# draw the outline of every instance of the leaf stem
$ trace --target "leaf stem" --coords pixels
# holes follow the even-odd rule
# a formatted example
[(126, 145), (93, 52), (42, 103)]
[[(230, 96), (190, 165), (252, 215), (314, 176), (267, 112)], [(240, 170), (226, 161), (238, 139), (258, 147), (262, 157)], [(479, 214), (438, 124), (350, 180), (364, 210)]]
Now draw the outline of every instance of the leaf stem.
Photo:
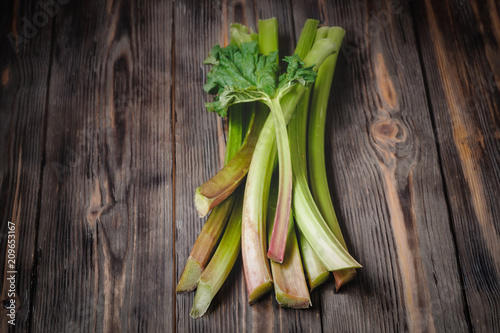
[(279, 263), (283, 262), (287, 240), (291, 204), (292, 190), (292, 170), (289, 141), (286, 127), (286, 123), (278, 98), (273, 98), (269, 106), (274, 119), (276, 133), (279, 163), (279, 189), (277, 201), (276, 211), (274, 219), (274, 225), (267, 255), (272, 260)]

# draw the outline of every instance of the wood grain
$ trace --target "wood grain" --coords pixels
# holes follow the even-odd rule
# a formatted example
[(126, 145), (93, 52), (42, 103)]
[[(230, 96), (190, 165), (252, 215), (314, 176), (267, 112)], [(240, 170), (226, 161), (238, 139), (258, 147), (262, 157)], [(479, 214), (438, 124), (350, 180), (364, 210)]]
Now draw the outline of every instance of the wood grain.
[[(26, 331), (30, 329), (30, 312), (32, 305), (32, 293), (36, 287), (36, 243), (38, 220), (40, 209), (40, 190), (44, 152), (47, 87), (49, 77), (52, 33), (51, 20), (29, 32), (30, 38), (22, 39), (27, 30), (24, 18), (30, 21), (37, 9), (32, 3), (2, 2), (0, 9), (2, 19), (0, 28), (3, 33), (0, 42), (0, 159), (0, 274), (1, 288), (0, 332), (6, 332), (15, 330)], [(16, 261), (15, 269), (10, 269), (7, 264), (7, 224), (10, 220), (16, 226), (15, 239)], [(10, 285), (8, 279), (15, 275), (16, 297), (16, 313), (15, 326), (8, 325), (8, 310), (4, 308), (10, 298), (7, 291)], [(6, 271), (17, 271), (14, 275)]]
[(450, 206), (461, 268), (473, 330), (487, 332), (497, 330), (500, 313), (500, 233), (498, 224), (500, 213), (498, 198), (500, 194), (500, 137), (499, 133), (500, 117), (500, 95), (498, 82), (500, 77), (499, 50), (500, 37), (498, 28), (500, 24), (498, 3), (493, 1), (455, 3), (451, 1), (436, 3), (426, 1), (415, 5), (415, 14), (422, 19), (416, 20), (416, 28), (420, 41), (425, 72), (441, 157), (443, 173), (446, 183), (448, 201)]
[(157, 330), (168, 331), (172, 326), (171, 305), (173, 286), (171, 270), (172, 257), (171, 218), (171, 180), (170, 43), (168, 37), (171, 33), (171, 7), (160, 2), (135, 3), (131, 1), (107, 2), (72, 2), (62, 7), (55, 21), (55, 36), (48, 102), (48, 123), (46, 149), (46, 163), (43, 170), (42, 196), (36, 269), (38, 276), (33, 308), (33, 332), (104, 331), (108, 332)]
[[(174, 103), (175, 169), (174, 179), (175, 233), (175, 284), (178, 281), (195, 240), (205, 220), (199, 218), (194, 205), (194, 193), (196, 188), (216, 173), (221, 164), (218, 135), (218, 115), (205, 112), (204, 105), (205, 96), (202, 88), (208, 69), (202, 64), (212, 46), (218, 43), (222, 45), (225, 39), (221, 22), (226, 6), (220, 1), (209, 2), (181, 1), (174, 4), (174, 23), (175, 29), (173, 38), (174, 48)], [(214, 303), (209, 311), (209, 315), (194, 321), (189, 315), (195, 293), (177, 295), (174, 309), (176, 317), (174, 329), (180, 332), (202, 332), (204, 327), (210, 327), (209, 320), (217, 324), (212, 327), (235, 327), (240, 314), (237, 310), (235, 315), (225, 316)], [(230, 301), (223, 296), (220, 301), (224, 303)], [(233, 302), (232, 307), (238, 308)]]
[[(6, 309), (0, 309), (0, 332), (129, 332), (236, 332), (402, 332), (495, 332), (500, 324), (500, 205), (500, 8), (496, 0), (414, 1), (237, 0), (169, 1), (153, 0), (63, 1), (49, 13), (41, 7), (46, 1), (13, 0), (0, 2), (0, 186), (0, 256), (1, 302), (7, 299), (6, 233), (8, 220), (16, 223), (17, 259), (16, 299), (18, 306), (15, 327), (7, 325)], [(205, 219), (199, 219), (193, 203), (194, 189), (221, 168), (224, 152), (224, 123), (217, 115), (206, 112), (203, 104), (210, 98), (201, 90), (209, 69), (201, 64), (214, 43), (227, 44), (230, 23), (239, 22), (256, 29), (258, 19), (276, 16), (280, 24), (280, 56), (291, 54), (305, 19), (316, 18), (324, 25), (344, 27), (347, 32), (337, 66), (327, 120), (327, 168), (336, 211), (350, 251), (363, 265), (354, 281), (337, 294), (331, 282), (312, 294), (313, 307), (307, 310), (282, 310), (271, 294), (250, 307), (240, 258), (205, 316), (195, 321), (188, 316), (195, 294), (175, 295), (175, 285)], [(26, 27), (36, 23), (34, 31)]]

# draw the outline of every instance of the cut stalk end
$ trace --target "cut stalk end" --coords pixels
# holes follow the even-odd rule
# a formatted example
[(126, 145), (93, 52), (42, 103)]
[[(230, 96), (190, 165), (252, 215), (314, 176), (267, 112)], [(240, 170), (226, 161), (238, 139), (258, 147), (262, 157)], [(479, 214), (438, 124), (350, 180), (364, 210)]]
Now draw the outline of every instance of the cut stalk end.
[(200, 283), (198, 287), (192, 308), (190, 314), (191, 317), (195, 319), (200, 317), (204, 315), (209, 307), (211, 303), (213, 297), (212, 292), (212, 288), (206, 284)]
[(285, 308), (302, 309), (308, 308), (312, 304), (310, 299), (309, 294), (301, 296), (292, 295), (284, 292), (277, 287), (276, 287), (276, 299), (280, 306)]
[(329, 272), (327, 271), (324, 272), (319, 274), (314, 277), (314, 278), (309, 280), (310, 286), (310, 291), (312, 292), (324, 283), (329, 280), (330, 276)]
[(252, 290), (254, 291), (249, 292), (249, 304), (251, 305), (253, 304), (263, 296), (270, 292), (273, 288), (273, 284), (272, 281), (268, 281), (263, 283), (257, 287)]
[(198, 281), (203, 271), (203, 266), (190, 256), (187, 260), (186, 265), (184, 269), (176, 289), (176, 293), (181, 293), (193, 291), (197, 287)]
[(274, 262), (278, 263), (282, 263), (284, 259), (284, 253), (275, 253), (270, 249), (269, 248), (267, 255), (268, 258)]
[(314, 252), (303, 234), (298, 230), (298, 236), (300, 245), (300, 249), (304, 267), (306, 273), (309, 286), (311, 292), (315, 289), (322, 284), (327, 281), (330, 275), (317, 256)]
[(212, 207), (211, 206), (213, 202), (213, 199), (210, 199), (205, 196), (201, 193), (201, 187), (198, 187), (195, 192), (194, 203), (195, 201), (195, 206), (200, 218), (204, 217), (208, 214)]
[(335, 280), (335, 284), (337, 292), (344, 285), (353, 280), (356, 275), (356, 270), (354, 269), (345, 269), (347, 270), (334, 271), (333, 273)]

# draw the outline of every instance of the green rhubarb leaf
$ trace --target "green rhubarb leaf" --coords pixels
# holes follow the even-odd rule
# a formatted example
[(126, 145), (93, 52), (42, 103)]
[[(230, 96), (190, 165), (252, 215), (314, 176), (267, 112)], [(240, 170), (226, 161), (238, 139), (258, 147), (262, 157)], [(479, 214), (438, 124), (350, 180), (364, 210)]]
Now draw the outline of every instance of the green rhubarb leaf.
[(286, 72), (279, 77), (277, 61), (278, 51), (272, 52), (268, 55), (259, 54), (259, 44), (255, 41), (241, 43), (239, 48), (235, 43), (222, 48), (218, 45), (213, 47), (204, 64), (214, 65), (207, 76), (207, 81), (203, 88), (206, 92), (215, 96), (214, 101), (206, 104), (208, 111), (217, 113), (222, 117), (226, 116), (228, 107), (234, 104), (263, 100), (268, 105), (270, 99), (276, 97), (280, 98), (284, 95), (297, 83), (307, 86), (313, 83), (316, 75), (311, 66), (305, 67), (298, 54), (284, 59), (288, 64)]
[(242, 90), (255, 87), (267, 92), (270, 96), (274, 93), (277, 84), (276, 80), (278, 68), (276, 61), (278, 52), (272, 52), (269, 56), (259, 55), (258, 43), (255, 40), (250, 42), (241, 44), (241, 49), (232, 44), (222, 48), (218, 45), (215, 45), (205, 63), (214, 65), (207, 78), (207, 82), (204, 87), (205, 91), (211, 94), (216, 94), (220, 92), (228, 86), (236, 90)]
[(284, 94), (290, 90), (294, 85), (298, 83), (304, 86), (308, 86), (315, 82), (317, 74), (313, 69), (314, 65), (312, 66), (304, 67), (305, 64), (301, 61), (300, 57), (296, 53), (292, 56), (288, 56), (284, 58), (284, 61), (288, 63), (287, 71), (280, 76), (278, 88), (281, 94)]

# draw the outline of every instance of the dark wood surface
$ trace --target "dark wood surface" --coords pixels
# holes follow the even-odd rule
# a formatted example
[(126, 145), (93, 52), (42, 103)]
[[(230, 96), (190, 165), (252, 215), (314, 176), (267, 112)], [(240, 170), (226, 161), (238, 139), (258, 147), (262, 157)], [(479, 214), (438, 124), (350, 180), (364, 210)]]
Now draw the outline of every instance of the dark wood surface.
[[(0, 309), (0, 331), (55, 332), (222, 332), (245, 331), (260, 332), (498, 332), (500, 325), (500, 8), (498, 1), (398, 1), (279, 1), (194, 1), (39, 1), (14, 1), (0, 3), (0, 234), (1, 303), (8, 301), (7, 221), (16, 224), (16, 326), (8, 325), (7, 308)], [(304, 311), (281, 309), (271, 294), (249, 307), (240, 259), (205, 316), (195, 321), (188, 316), (195, 294), (175, 295), (175, 284), (205, 219), (198, 218), (193, 202), (194, 189), (221, 168), (224, 150), (224, 122), (215, 115), (206, 112), (203, 105), (207, 98), (202, 88), (208, 69), (201, 63), (214, 43), (227, 44), (229, 24), (237, 21), (255, 28), (259, 18), (277, 17), (280, 23), (280, 54), (291, 53), (306, 18), (316, 18), (324, 25), (340, 25), (347, 31), (335, 74), (327, 124), (327, 168), (335, 207), (351, 253), (363, 266), (355, 280), (337, 294), (331, 282), (312, 294), (313, 307)], [(40, 4), (55, 3), (43, 10)]]

